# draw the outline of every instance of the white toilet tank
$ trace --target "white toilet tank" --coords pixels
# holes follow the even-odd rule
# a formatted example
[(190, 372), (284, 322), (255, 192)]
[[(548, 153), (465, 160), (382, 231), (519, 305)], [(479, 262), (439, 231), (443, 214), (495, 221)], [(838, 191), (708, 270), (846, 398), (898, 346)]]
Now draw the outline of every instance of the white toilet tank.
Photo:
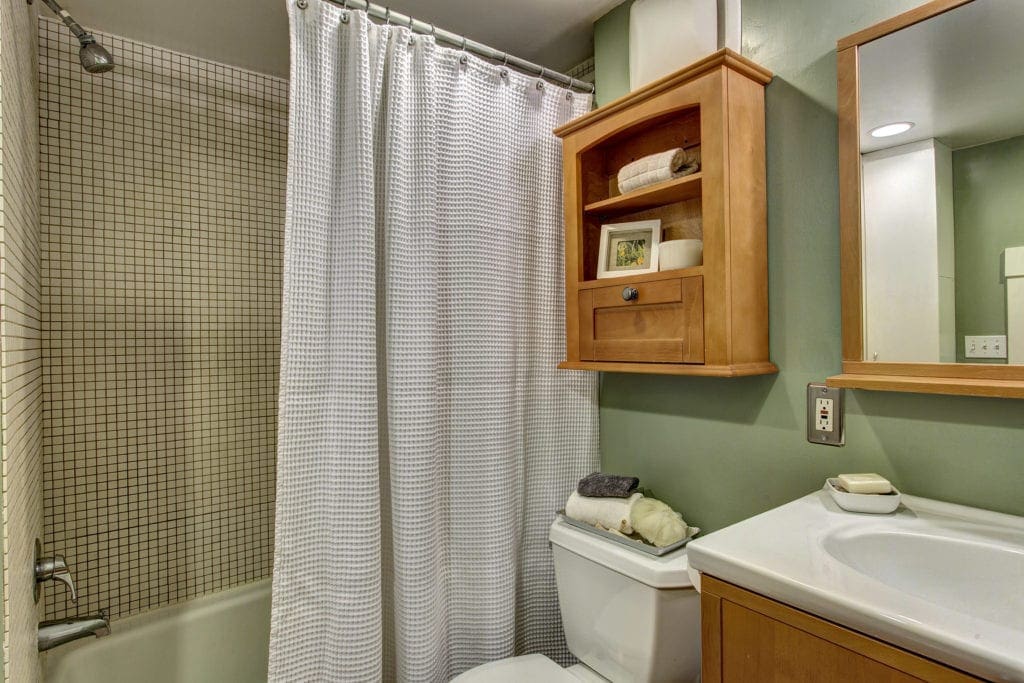
[(700, 598), (688, 575), (688, 562), (685, 548), (660, 557), (644, 554), (582, 531), (556, 518), (550, 530), (560, 608), (564, 631), (570, 651), (587, 666), (614, 683), (651, 682), (686, 682), (700, 680)]

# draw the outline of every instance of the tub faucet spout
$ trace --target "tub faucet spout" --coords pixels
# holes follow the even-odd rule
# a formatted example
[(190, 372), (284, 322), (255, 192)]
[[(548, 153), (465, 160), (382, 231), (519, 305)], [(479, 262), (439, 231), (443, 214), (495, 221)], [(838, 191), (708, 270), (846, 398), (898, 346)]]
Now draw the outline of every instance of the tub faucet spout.
[(110, 625), (106, 610), (101, 610), (98, 615), (40, 622), (38, 632), (38, 650), (41, 652), (78, 639), (91, 636), (100, 637), (110, 634)]

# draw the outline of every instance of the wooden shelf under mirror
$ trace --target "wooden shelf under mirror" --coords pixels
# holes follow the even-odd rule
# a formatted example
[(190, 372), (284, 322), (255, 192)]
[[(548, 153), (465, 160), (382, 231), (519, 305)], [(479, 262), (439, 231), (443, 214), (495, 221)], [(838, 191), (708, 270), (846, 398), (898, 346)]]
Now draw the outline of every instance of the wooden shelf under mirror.
[[(955, 158), (958, 151), (1024, 135), (1024, 122), (1019, 111), (998, 111), (1002, 98), (983, 89), (1015, 79), (1024, 57), (1014, 34), (1009, 37), (1000, 27), (1019, 23), (1019, 8), (989, 0), (935, 0), (837, 41), (843, 372), (827, 379), (828, 386), (858, 389), (993, 397), (1024, 398), (1024, 364), (965, 362), (966, 352), (964, 334), (1006, 334), (1010, 346), (1021, 343), (1004, 320), (990, 319), (959, 330), (954, 321), (967, 325), (953, 301), (965, 278), (974, 276), (960, 260), (961, 233), (953, 231), (960, 222)], [(897, 120), (918, 124), (903, 134), (881, 139), (868, 133)], [(985, 282), (999, 282), (999, 264), (994, 256), (985, 262)], [(927, 63), (940, 78), (914, 77), (913, 64)], [(970, 45), (974, 68), (964, 70), (958, 56), (963, 45)], [(921, 175), (909, 156), (925, 149), (927, 170)], [(927, 105), (957, 101), (956, 120), (942, 121), (947, 104)], [(1022, 121), (1017, 128), (1000, 127), (1000, 137), (991, 137), (997, 121)], [(925, 187), (924, 201), (915, 205), (911, 188)], [(878, 161), (889, 163), (897, 172), (880, 175)], [(912, 240), (914, 245), (900, 251), (886, 246)], [(927, 207), (927, 211), (908, 216), (904, 207)], [(975, 232), (982, 228), (975, 220), (965, 220)], [(996, 250), (1007, 250), (1018, 244), (1002, 243)], [(926, 290), (904, 286), (911, 280)], [(927, 324), (913, 322), (920, 316)]]
[[(733, 52), (726, 49), (575, 120), (555, 131), (563, 140), (566, 235), (566, 303), (567, 359), (558, 367), (568, 369), (730, 377), (778, 372), (768, 354), (767, 258), (764, 137), (764, 86), (772, 77), (768, 71)], [(672, 270), (598, 278), (602, 226), (658, 219), (664, 240), (702, 239), (703, 264)], [(697, 172), (624, 193), (618, 189), (618, 171), (633, 160), (680, 147), (690, 160), (700, 160)]]

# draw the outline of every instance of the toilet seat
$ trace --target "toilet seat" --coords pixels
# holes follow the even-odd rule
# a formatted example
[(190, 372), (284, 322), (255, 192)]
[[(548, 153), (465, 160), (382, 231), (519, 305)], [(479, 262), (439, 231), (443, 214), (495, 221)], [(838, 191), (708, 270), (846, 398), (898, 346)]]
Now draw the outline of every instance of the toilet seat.
[(483, 664), (467, 671), (453, 679), (450, 683), (521, 683), (526, 680), (532, 683), (581, 683), (581, 679), (573, 675), (545, 656), (537, 654), (512, 657)]

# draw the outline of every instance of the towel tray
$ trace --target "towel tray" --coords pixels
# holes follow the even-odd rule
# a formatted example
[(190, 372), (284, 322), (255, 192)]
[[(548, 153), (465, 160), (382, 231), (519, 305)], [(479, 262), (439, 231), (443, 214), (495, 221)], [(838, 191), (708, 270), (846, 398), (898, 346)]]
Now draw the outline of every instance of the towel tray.
[(599, 529), (589, 524), (571, 518), (566, 515), (564, 509), (557, 512), (559, 517), (567, 523), (590, 534), (601, 537), (624, 546), (630, 549), (650, 555), (660, 557), (683, 547), (699, 533), (700, 529), (696, 527), (687, 527), (687, 535), (677, 543), (664, 547), (656, 547), (640, 539), (638, 535), (630, 536), (621, 535)]

